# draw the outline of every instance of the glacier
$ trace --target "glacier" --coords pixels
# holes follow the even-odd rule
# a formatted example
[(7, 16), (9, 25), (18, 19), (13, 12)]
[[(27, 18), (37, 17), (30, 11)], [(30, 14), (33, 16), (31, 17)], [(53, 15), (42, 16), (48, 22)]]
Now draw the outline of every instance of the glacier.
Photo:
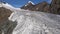
[(16, 21), (17, 22), (17, 26), (16, 27), (13, 31), (12, 34), (60, 34), (60, 15), (58, 15), (47, 13), (41, 12), (31, 11), (27, 10), (29, 11), (23, 10), (19, 10), (21, 11), (14, 11), (10, 16), (8, 19), (12, 21)]
[[(5, 7), (3, 8), (10, 9), (12, 11), (12, 15), (11, 13), (10, 17), (8, 17), (9, 20), (15, 22), (16, 20), (17, 24), (17, 25), (13, 31), (12, 34), (60, 34), (60, 15), (53, 14), (41, 12), (37, 11), (33, 11), (25, 10), (18, 8), (16, 8), (7, 3), (6, 4), (2, 3), (1, 5), (0, 3), (0, 7)], [(1, 33), (4, 34), (4, 33), (5, 32)], [(30, 0), (30, 2), (31, 2), (31, 1)]]

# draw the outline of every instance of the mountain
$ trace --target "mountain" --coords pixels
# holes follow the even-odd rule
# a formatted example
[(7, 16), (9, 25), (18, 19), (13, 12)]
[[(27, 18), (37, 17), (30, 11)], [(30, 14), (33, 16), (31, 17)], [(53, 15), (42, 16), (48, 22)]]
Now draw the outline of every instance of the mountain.
[[(39, 3), (35, 5), (36, 4), (32, 4), (31, 2), (26, 4), (28, 5), (26, 6), (22, 6), (21, 9), (29, 10), (36, 11), (43, 11), (43, 10), (47, 11), (47, 9), (49, 9), (49, 4), (46, 2)], [(43, 8), (47, 8), (46, 10)]]
[(32, 8), (33, 6), (34, 8), (34, 3), (30, 1), (27, 3), (27, 4), (20, 8), (22, 9), (23, 9), (23, 8), (27, 10)]
[[(21, 9), (25, 9), (25, 10), (31, 10), (31, 11), (42, 11), (43, 12), (53, 13), (53, 14), (60, 14), (60, 0), (52, 0), (51, 4), (49, 4), (47, 2), (43, 2), (33, 5), (33, 6), (32, 5), (29, 5), (29, 6), (22, 6)], [(25, 8), (28, 7), (28, 8)], [(32, 7), (31, 6), (32, 6)]]
[(30, 1), (24, 6), (30, 6), (28, 5), (32, 6), (30, 5), (36, 5), (31, 1)]

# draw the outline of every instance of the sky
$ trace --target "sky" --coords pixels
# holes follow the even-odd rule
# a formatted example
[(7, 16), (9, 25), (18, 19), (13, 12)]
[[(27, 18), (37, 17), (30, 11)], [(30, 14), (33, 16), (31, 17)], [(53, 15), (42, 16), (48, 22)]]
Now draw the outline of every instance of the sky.
[[(21, 7), (26, 4), (27, 4), (28, 1), (32, 1), (33, 3), (37, 4), (41, 2), (45, 1), (49, 3), (51, 3), (51, 0), (3, 0), (3, 1), (8, 3), (15, 7)], [(0, 1), (1, 1), (2, 0), (0, 0)]]

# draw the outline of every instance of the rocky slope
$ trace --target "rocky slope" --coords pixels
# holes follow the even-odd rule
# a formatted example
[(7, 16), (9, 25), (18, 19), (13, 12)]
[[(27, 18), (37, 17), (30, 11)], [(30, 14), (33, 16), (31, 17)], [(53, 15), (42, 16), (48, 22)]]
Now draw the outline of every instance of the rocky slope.
[(0, 34), (11, 34), (13, 30), (17, 23), (15, 22), (11, 22), (13, 21), (8, 20), (8, 18), (12, 12), (12, 11), (0, 5)]
[(48, 7), (48, 3), (46, 2), (39, 3), (35, 5), (34, 6), (31, 2), (26, 4), (29, 4), (26, 6), (22, 6), (21, 9), (29, 10), (36, 11), (43, 11), (45, 7), (46, 8), (47, 6), (47, 10), (48, 9), (47, 5)]
[(12, 12), (12, 11), (9, 10), (3, 7), (0, 7), (0, 22), (2, 22), (6, 20), (7, 18), (8, 20), (8, 18)]

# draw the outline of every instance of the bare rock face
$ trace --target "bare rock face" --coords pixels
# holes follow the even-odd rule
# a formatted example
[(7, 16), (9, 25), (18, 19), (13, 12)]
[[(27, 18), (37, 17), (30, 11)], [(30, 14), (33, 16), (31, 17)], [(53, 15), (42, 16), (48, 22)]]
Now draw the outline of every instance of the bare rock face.
[(35, 6), (36, 11), (43, 11), (43, 9), (49, 4), (45, 2), (43, 2), (38, 4)]
[(9, 21), (8, 18), (12, 12), (12, 11), (9, 10), (3, 7), (0, 7), (0, 34), (4, 33), (5, 34), (12, 34), (12, 32), (17, 23), (15, 22)]
[(22, 7), (20, 8), (22, 9), (29, 10), (33, 7), (35, 6), (30, 2), (28, 3)]
[(52, 0), (51, 7), (51, 13), (58, 14), (60, 14), (60, 0)]

